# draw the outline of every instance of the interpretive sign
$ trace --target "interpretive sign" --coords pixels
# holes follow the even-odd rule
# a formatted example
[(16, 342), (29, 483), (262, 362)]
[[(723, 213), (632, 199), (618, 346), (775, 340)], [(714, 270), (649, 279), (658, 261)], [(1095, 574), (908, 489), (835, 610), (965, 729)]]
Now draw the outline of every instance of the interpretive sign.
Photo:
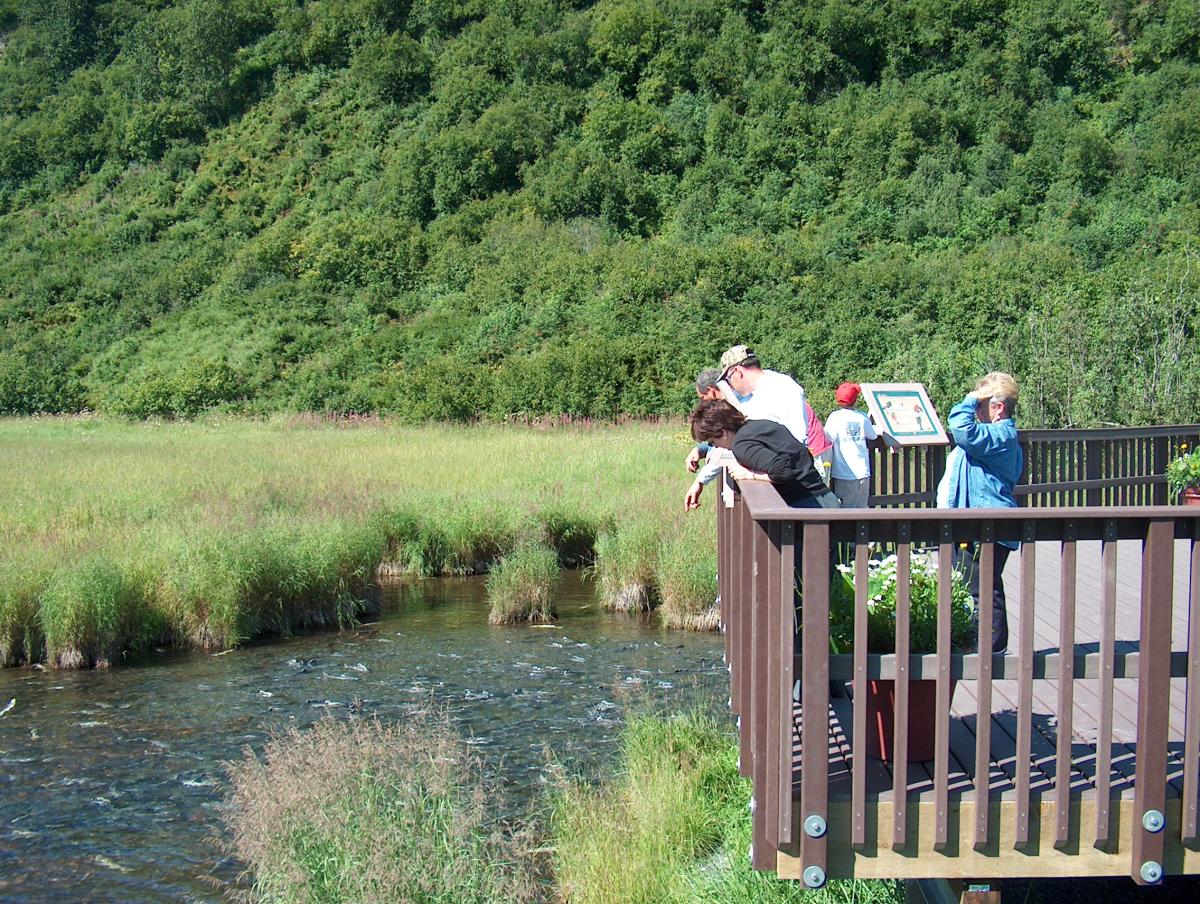
[(923, 385), (919, 383), (862, 383), (861, 390), (878, 432), (900, 446), (949, 444), (947, 436)]

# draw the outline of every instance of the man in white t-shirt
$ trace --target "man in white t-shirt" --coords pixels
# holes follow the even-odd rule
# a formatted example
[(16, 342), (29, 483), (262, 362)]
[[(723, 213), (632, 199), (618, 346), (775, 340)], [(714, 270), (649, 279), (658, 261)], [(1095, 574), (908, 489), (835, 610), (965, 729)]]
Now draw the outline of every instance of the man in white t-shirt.
[(762, 369), (756, 356), (747, 346), (739, 345), (728, 349), (720, 358), (721, 380), (720, 387), (727, 401), (742, 412), (747, 419), (773, 421), (786, 427), (799, 442), (807, 443), (808, 433), (804, 389), (787, 374)]
[(842, 383), (834, 394), (840, 408), (830, 414), (825, 423), (825, 434), (832, 443), (832, 488), (844, 508), (865, 508), (868, 504), (870, 481), (870, 460), (866, 442), (876, 438), (877, 434), (868, 416), (854, 407), (860, 393), (858, 383)]

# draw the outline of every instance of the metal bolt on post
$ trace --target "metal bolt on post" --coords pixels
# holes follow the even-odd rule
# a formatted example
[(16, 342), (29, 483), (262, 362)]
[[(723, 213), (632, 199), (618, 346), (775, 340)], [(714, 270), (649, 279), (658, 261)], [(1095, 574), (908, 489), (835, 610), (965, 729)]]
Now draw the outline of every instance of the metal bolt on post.
[(824, 818), (817, 814), (812, 814), (805, 819), (804, 824), (804, 831), (809, 837), (816, 838), (822, 837), (827, 832), (827, 824)]
[(1162, 879), (1163, 873), (1161, 865), (1156, 861), (1150, 861), (1143, 863), (1140, 869), (1140, 876), (1145, 882), (1153, 884), (1158, 882)]
[(1162, 830), (1165, 825), (1165, 818), (1162, 812), (1155, 809), (1150, 809), (1142, 816), (1142, 822), (1145, 829), (1150, 832), (1156, 833)]
[(818, 866), (814, 865), (806, 868), (803, 872), (803, 879), (806, 886), (815, 889), (823, 887), (826, 881), (826, 876), (824, 870)]

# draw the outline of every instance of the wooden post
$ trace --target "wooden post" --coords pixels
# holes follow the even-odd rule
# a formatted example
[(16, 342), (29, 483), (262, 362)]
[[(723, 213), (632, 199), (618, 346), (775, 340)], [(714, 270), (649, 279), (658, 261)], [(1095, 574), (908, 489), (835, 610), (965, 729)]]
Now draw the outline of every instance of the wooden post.
[(1163, 877), (1165, 822), (1166, 760), (1169, 720), (1170, 667), (1173, 576), (1173, 521), (1150, 521), (1143, 549), (1137, 730), (1137, 752), (1132, 839), (1131, 875), (1138, 884), (1157, 885)]

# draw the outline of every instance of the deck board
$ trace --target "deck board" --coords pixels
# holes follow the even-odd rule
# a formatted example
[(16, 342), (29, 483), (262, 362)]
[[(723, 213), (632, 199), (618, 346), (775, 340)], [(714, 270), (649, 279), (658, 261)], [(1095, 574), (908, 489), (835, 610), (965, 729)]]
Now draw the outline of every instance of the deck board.
[[(989, 789), (992, 801), (1015, 799), (1017, 681), (996, 679), (992, 684), (991, 745)], [(1071, 797), (1086, 799), (1094, 796), (1096, 754), (1095, 745), (1099, 727), (1099, 679), (1075, 679), (1073, 699)], [(958, 682), (952, 699), (949, 774), (951, 800), (971, 799), (974, 794), (975, 731), (977, 717), (976, 680), (964, 679)], [(1133, 798), (1137, 714), (1137, 679), (1115, 679), (1110, 781), (1112, 798)], [(1057, 679), (1034, 681), (1032, 799), (1051, 800), (1055, 785), (1057, 725)], [(1097, 651), (1100, 645), (1101, 553), (1099, 540), (1077, 542), (1075, 645), (1085, 651)], [(1060, 543), (1040, 542), (1037, 550), (1034, 650), (1058, 650), (1060, 570)], [(1141, 545), (1137, 540), (1117, 543), (1117, 651), (1136, 652), (1140, 627)], [(849, 800), (855, 756), (851, 743), (853, 688), (847, 685), (850, 696), (830, 700), (830, 800)], [(1185, 679), (1171, 680), (1167, 797), (1181, 797), (1184, 777)], [(1190, 573), (1187, 541), (1176, 541), (1173, 573), (1172, 650), (1187, 650), (1187, 605)], [(1020, 636), (1020, 557), (1012, 556), (1004, 572), (1010, 639)], [(875, 804), (892, 801), (892, 773), (887, 763), (865, 758), (867, 798)], [(931, 762), (908, 765), (908, 800), (932, 801), (935, 796)], [(794, 706), (794, 791), (798, 796), (800, 706)]]

